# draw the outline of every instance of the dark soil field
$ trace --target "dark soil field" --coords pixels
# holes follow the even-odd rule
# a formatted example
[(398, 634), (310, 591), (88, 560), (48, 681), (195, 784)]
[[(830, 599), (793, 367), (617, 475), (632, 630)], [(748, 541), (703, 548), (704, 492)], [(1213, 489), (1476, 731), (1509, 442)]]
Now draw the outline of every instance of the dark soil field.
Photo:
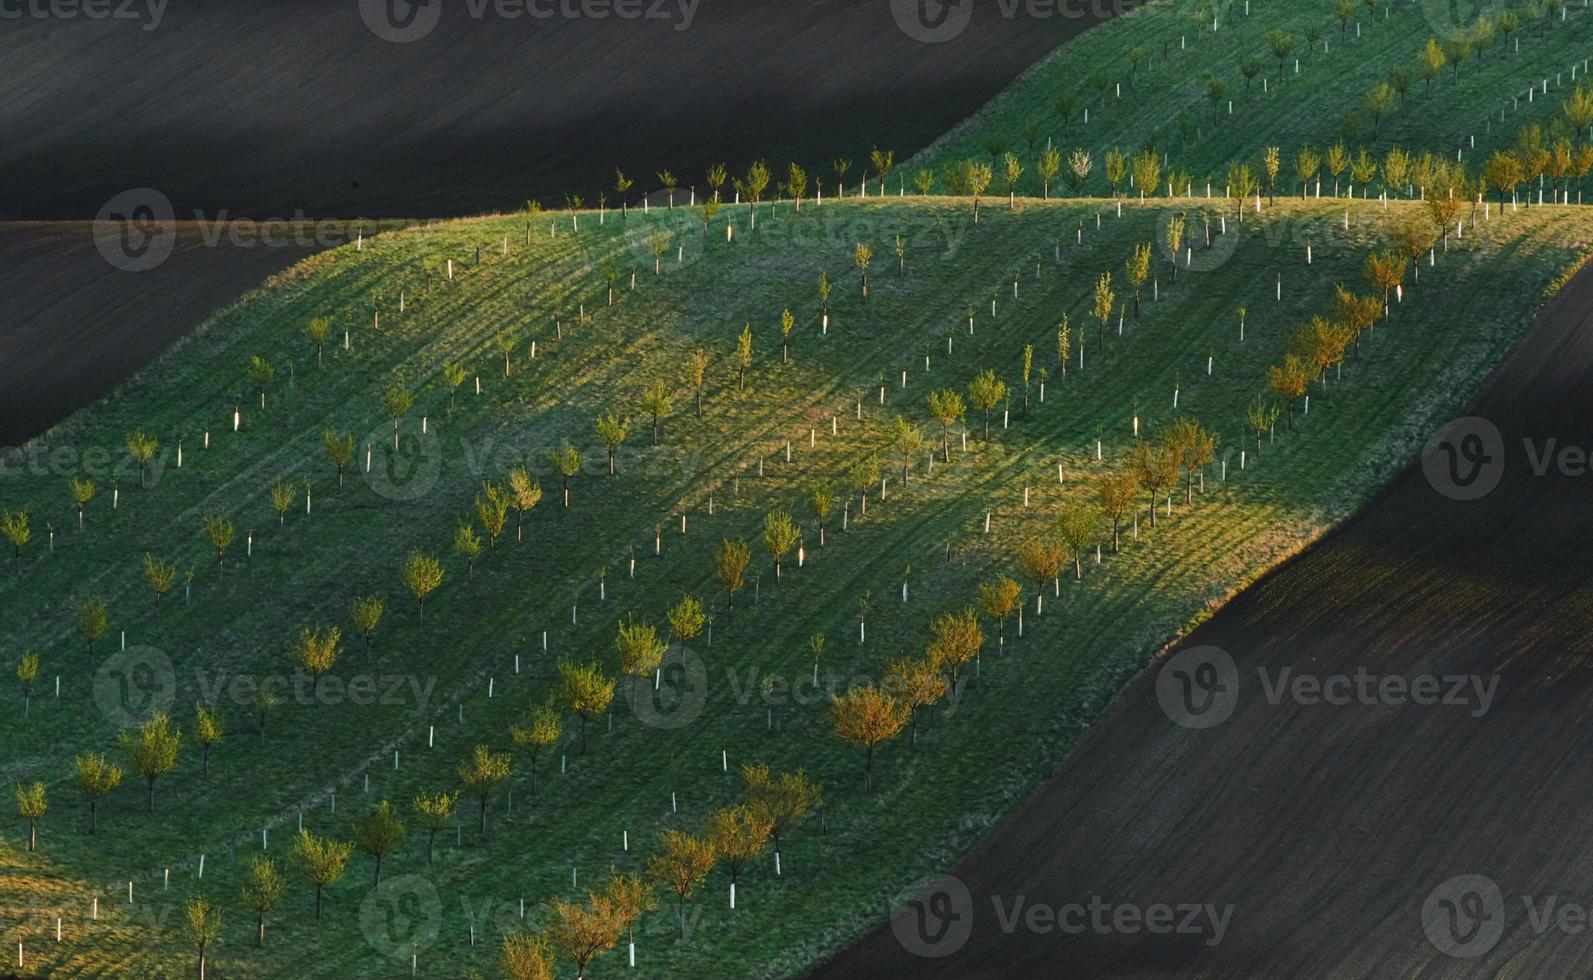
[(899, 161), (980, 107), (1024, 68), (1091, 22), (1083, 18), (1002, 17), (993, 4), (977, 13), (958, 37), (945, 43), (923, 44), (901, 30), (886, 0), (646, 0), (641, 19), (499, 16), (527, 4), (446, 3), (431, 32), (407, 44), (382, 40), (361, 16), (385, 5), (281, 0), (268, 4), (170, 4), (156, 29), (118, 20), (13, 20), (0, 35), (0, 55), (13, 96), (0, 109), (0, 219), (92, 218), (113, 194), (147, 185), (168, 194), (181, 216), (196, 208), (262, 218), (455, 215), (514, 209), (535, 195), (551, 206), (578, 192), (593, 206), (619, 166), (638, 181), (632, 194), (659, 186), (655, 173), (670, 167), (686, 188), (718, 161), (736, 171), (761, 156), (776, 165), (794, 159), (831, 184), (833, 157), (853, 159), (849, 183), (862, 176), (871, 146), (893, 149)]
[[(248, 218), (439, 216), (513, 210), (534, 195), (553, 207), (575, 192), (593, 206), (620, 166), (638, 183), (629, 196), (658, 187), (657, 171), (670, 167), (687, 188), (715, 161), (737, 170), (757, 158), (803, 161), (815, 179), (834, 184), (833, 158), (850, 158), (849, 185), (863, 175), (871, 146), (891, 148), (899, 161), (978, 108), (1027, 66), (1091, 22), (1087, 19), (1004, 17), (982, 10), (952, 42), (925, 45), (901, 30), (888, 2), (709, 0), (693, 7), (688, 27), (678, 4), (671, 19), (503, 18), (491, 6), (448, 4), (430, 34), (409, 43), (390, 43), (368, 28), (360, 4), (289, 1), (269, 4), (171, 4), (157, 23), (108, 19), (8, 19), (0, 48), (13, 96), (0, 109), (0, 221), (87, 221), (125, 190), (150, 186), (170, 199), (176, 218), (213, 225)], [(249, 287), (305, 254), (306, 247), (207, 247), (190, 228), (161, 268), (135, 276), (100, 261), (88, 223), (0, 227), (0, 447), (19, 444), (92, 400)]]
[(139, 273), (119, 270), (106, 261), (95, 244), (92, 222), (0, 223), (0, 447), (16, 445), (103, 394), (225, 303), (314, 250), (312, 245), (285, 244), (280, 246), (207, 244), (205, 231), (189, 223), (177, 229), (170, 257), (156, 269)]
[[(1177, 726), (1159, 705), (1156, 668), (1139, 677), (1041, 790), (950, 873), (967, 884), (969, 900), (937, 885), (925, 891), (925, 908), (972, 916), (965, 943), (949, 930), (939, 959), (915, 955), (886, 927), (841, 954), (816, 976), (1465, 977), (1579, 975), (1593, 952), (1593, 932), (1576, 927), (1593, 897), (1593, 864), (1583, 831), (1590, 800), (1593, 584), (1585, 451), (1536, 473), (1535, 462), (1593, 444), (1593, 274), (1583, 272), (1562, 291), (1491, 383), (1474, 412), (1499, 427), (1503, 442), (1460, 452), (1483, 463), (1469, 491), (1498, 476), (1498, 487), (1478, 500), (1451, 500), (1442, 453), (1431, 482), (1420, 465), (1410, 468), (1356, 518), (1228, 604), (1181, 646), (1223, 648), (1238, 665), (1232, 717), (1203, 731)], [(1069, 933), (1023, 918), (1031, 907), (1089, 903), (1096, 895), (1106, 904), (1233, 907), (1220, 943), (1210, 928), (1160, 934), (1089, 928)], [(1275, 688), (1285, 667), (1298, 676), (1439, 677), (1440, 703), (1314, 703), (1287, 695), (1272, 704), (1257, 668)], [(915, 913), (904, 912), (895, 924), (911, 938)], [(945, 920), (929, 913), (930, 934)]]

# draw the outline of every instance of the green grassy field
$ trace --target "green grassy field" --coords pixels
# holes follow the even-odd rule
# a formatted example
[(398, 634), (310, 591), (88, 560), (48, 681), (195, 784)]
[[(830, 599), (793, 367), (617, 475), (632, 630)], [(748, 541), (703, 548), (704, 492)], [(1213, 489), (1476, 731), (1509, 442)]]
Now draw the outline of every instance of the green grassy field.
[[(892, 190), (921, 166), (937, 171), (956, 159), (981, 158), (996, 164), (990, 194), (1007, 193), (995, 147), (1018, 154), (1025, 168), (1017, 193), (1041, 193), (1034, 160), (1049, 139), (1064, 153), (1083, 147), (1095, 160), (1084, 193), (1105, 194), (1104, 155), (1113, 145), (1130, 154), (1146, 145), (1170, 155), (1159, 191), (1173, 171), (1183, 172), (1201, 195), (1208, 180), (1221, 197), (1228, 164), (1247, 159), (1256, 170), (1264, 147), (1283, 149), (1279, 192), (1299, 193), (1290, 158), (1297, 147), (1343, 143), (1352, 156), (1363, 146), (1377, 159), (1396, 145), (1413, 153), (1425, 150), (1478, 169), (1489, 152), (1511, 148), (1521, 126), (1536, 123), (1548, 134), (1565, 124), (1562, 106), (1575, 85), (1585, 82), (1593, 44), (1588, 36), (1589, 10), (1583, 3), (1564, 3), (1552, 18), (1544, 4), (1511, 7), (1521, 23), (1506, 45), (1496, 29), (1485, 48), (1473, 45), (1463, 61), (1448, 60), (1428, 85), (1417, 60), (1428, 39), (1443, 43), (1472, 37), (1477, 10), (1434, 3), (1382, 3), (1374, 13), (1356, 3), (1343, 38), (1332, 3), (1257, 2), (1234, 4), (1157, 3), (1146, 5), (1083, 35), (1025, 73), (979, 113), (901, 167)], [(1408, 90), (1375, 125), (1366, 107), (1366, 93), (1400, 69), (1411, 73)], [(1294, 41), (1281, 73), (1267, 36), (1282, 32)], [(1260, 60), (1260, 72), (1247, 82), (1240, 67), (1248, 59)], [(1207, 79), (1216, 78), (1223, 94), (1213, 105)], [(1058, 99), (1073, 96), (1066, 122), (1057, 109)], [(1068, 193), (1060, 177), (1052, 182), (1052, 195)], [(1496, 23), (1505, 6), (1482, 11)], [(1212, 12), (1218, 13), (1218, 31), (1211, 32)], [(1333, 182), (1324, 170), (1319, 175), (1329, 190)], [(1385, 189), (1379, 176), (1370, 191)]]
[[(988, 206), (975, 226), (965, 200), (891, 199), (761, 207), (755, 233), (740, 206), (702, 238), (689, 212), (541, 218), (502, 217), (407, 228), (321, 255), (244, 297), (111, 397), (47, 434), (0, 476), (0, 509), (28, 508), (35, 536), (0, 584), (8, 661), (33, 648), (43, 661), (29, 716), (15, 687), (0, 726), (4, 783), (45, 780), (52, 802), (34, 855), (14, 818), (0, 839), (0, 931), (38, 973), (176, 975), (192, 968), (180, 931), (181, 903), (200, 890), (224, 907), (227, 922), (212, 966), (223, 975), (399, 976), (415, 939), (424, 975), (491, 974), (500, 933), (530, 926), (540, 903), (597, 886), (610, 868), (640, 870), (663, 827), (692, 829), (738, 794), (740, 763), (804, 769), (824, 786), (826, 806), (785, 841), (779, 878), (766, 857), (745, 872), (734, 913), (720, 869), (697, 898), (684, 942), (667, 905), (642, 920), (637, 952), (644, 975), (790, 975), (880, 920), (887, 900), (985, 835), (1163, 644), (1352, 509), (1416, 451), (1434, 422), (1456, 414), (1527, 323), (1537, 299), (1586, 249), (1592, 225), (1573, 208), (1527, 208), (1470, 228), (1417, 282), (1297, 423), (1255, 452), (1243, 416), (1295, 325), (1330, 308), (1333, 282), (1361, 284), (1361, 259), (1420, 204), (1283, 200), (1221, 234), (1221, 201), (1057, 201)], [(989, 628), (983, 663), (954, 710), (938, 709), (911, 752), (903, 736), (879, 753), (874, 793), (862, 793), (862, 754), (829, 734), (827, 695), (879, 677), (890, 658), (923, 650), (931, 615), (972, 604), (977, 583), (1016, 568), (1016, 542), (1044, 532), (1133, 446), (1133, 417), (1148, 435), (1175, 417), (1177, 406), (1221, 438), (1195, 503), (1139, 534), (1035, 612), (1031, 582), (1024, 635), (998, 654)], [(476, 743), (509, 749), (508, 727), (547, 697), (559, 659), (598, 660), (614, 673), (614, 626), (628, 615), (654, 622), (688, 591), (714, 610), (713, 638), (669, 659), (702, 664), (703, 704), (631, 709), (622, 690), (582, 756), (568, 738), (532, 793), (526, 760), (517, 756), (511, 794), (495, 792), (484, 838), (468, 798), (429, 867), (416, 829), (372, 892), (369, 859), (356, 854), (317, 925), (310, 886), (296, 879), (259, 952), (238, 897), (243, 860), (262, 847), (283, 858), (298, 825), (346, 839), (352, 819), (375, 803), (454, 786), (456, 766)], [(114, 737), (133, 702), (119, 677), (137, 661), (132, 696), (172, 688), (171, 712), (187, 733), (196, 703), (216, 703), (229, 728), (204, 780), (191, 742), (147, 815), (136, 775), (102, 803), (96, 837), (68, 776), (71, 756), (91, 749), (119, 756)], [(886, 435), (898, 415), (935, 432), (924, 398), (991, 368), (1017, 389), (1024, 344), (1051, 379), (984, 442), (973, 417), (931, 474), (921, 452), (905, 489)], [(1213, 241), (1174, 282), (1158, 248), (1141, 318), (1098, 338), (1089, 310), (1096, 276), (1112, 271), (1121, 303), (1123, 259), (1177, 210), (1198, 234), (1209, 209)], [(469, 573), (450, 545), (483, 482), (524, 461), (542, 480), (544, 500)], [(337, 624), (346, 634), (334, 688), (288, 696), (259, 737), (239, 678), (293, 677), (298, 629)], [(841, 531), (838, 504), (822, 548), (801, 499), (818, 482), (848, 499), (847, 474), (876, 451), (890, 483)], [(806, 560), (778, 581), (756, 541), (765, 513), (778, 506), (804, 521)], [(711, 577), (709, 551), (730, 535), (753, 543), (754, 563), (732, 616)], [(412, 548), (440, 555), (447, 575), (421, 620), (397, 577)], [(376, 467), (339, 485), (319, 445), (328, 425), (372, 444)], [(398, 375), (414, 393), (398, 476), (386, 464), (391, 429), (377, 397)], [(148, 551), (195, 569), (189, 602), (180, 577), (159, 619), (139, 561)], [(635, 417), (616, 477), (608, 477), (592, 419), (609, 409)], [(91, 593), (106, 599), (111, 628), (90, 656), (71, 628), (75, 601)], [(160, 477), (143, 490), (120, 445), (139, 427), (161, 438)], [(384, 595), (388, 607), (368, 660), (347, 611), (357, 594)], [(587, 457), (564, 510), (548, 453), (567, 438)], [(655, 448), (636, 399), (657, 380), (676, 395)], [(200, 531), (207, 510), (233, 518), (238, 538), (220, 570)], [(681, 365), (698, 346), (712, 354), (701, 420), (694, 416)], [(315, 497), (278, 527), (268, 488), (310, 479)], [(1086, 347), (1060, 382), (1054, 335), (1064, 313)], [(101, 489), (77, 531), (66, 479), (90, 473)], [(265, 412), (245, 373), (251, 354), (277, 365)], [(338, 329), (321, 368), (301, 328), (319, 315)], [(732, 355), (743, 324), (755, 337), (746, 391), (737, 391)], [(675, 241), (655, 279), (644, 242), (659, 224)], [(875, 248), (866, 304), (850, 256), (858, 241)], [(821, 335), (816, 282), (822, 270), (835, 284), (828, 335)], [(1082, 51), (1123, 36), (1151, 7), (1080, 41)], [(1156, 125), (1150, 110), (1116, 121), (1128, 139)], [(794, 312), (790, 364), (780, 361), (779, 315)], [(467, 367), (452, 416), (443, 366)], [(828, 637), (815, 691), (807, 638)], [(598, 957), (592, 975), (623, 972), (623, 950)], [(616, 304), (606, 306), (605, 266), (618, 273)], [(509, 378), (497, 341), (518, 338)]]

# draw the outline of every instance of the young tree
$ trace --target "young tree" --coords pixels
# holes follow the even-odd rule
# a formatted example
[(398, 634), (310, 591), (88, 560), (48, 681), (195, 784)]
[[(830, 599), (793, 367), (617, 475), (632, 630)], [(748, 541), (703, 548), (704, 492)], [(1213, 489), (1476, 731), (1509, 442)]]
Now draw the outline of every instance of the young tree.
[(616, 452), (623, 443), (628, 433), (629, 418), (621, 418), (610, 412), (598, 417), (595, 423), (595, 430), (600, 442), (604, 445), (608, 456), (609, 476), (617, 475)]
[(1173, 452), (1186, 473), (1186, 504), (1192, 503), (1195, 470), (1213, 461), (1217, 439), (1197, 421), (1183, 416), (1171, 423), (1162, 435), (1164, 447)]
[(1312, 375), (1320, 379), (1325, 387), (1327, 369), (1340, 360), (1351, 338), (1349, 329), (1342, 324), (1330, 321), (1320, 316), (1314, 316), (1309, 322), (1289, 337), (1289, 349), (1308, 365)]
[(594, 898), (594, 902), (605, 907), (615, 929), (619, 932), (623, 932), (632, 951), (635, 945), (634, 932), (636, 922), (646, 913), (658, 906), (653, 894), (655, 885), (639, 875), (625, 875), (611, 869), (610, 875), (600, 894)]
[(352, 601), (351, 616), (363, 638), (368, 660), (371, 654), (371, 639), (384, 613), (384, 600), (378, 596), (359, 596)]
[(258, 391), (261, 410), (266, 409), (266, 391), (267, 387), (275, 377), (276, 371), (273, 365), (266, 359), (258, 355), (252, 355), (247, 370), (249, 379)]
[(727, 538), (722, 540), (712, 553), (712, 561), (715, 578), (726, 591), (727, 607), (733, 612), (734, 607), (733, 594), (744, 586), (744, 574), (750, 562), (750, 550), (744, 540)]
[(868, 298), (868, 270), (872, 261), (872, 247), (866, 243), (859, 242), (854, 245), (853, 258), (854, 264), (860, 272), (861, 298), (865, 303)]
[(937, 391), (932, 391), (928, 397), (928, 406), (931, 414), (942, 427), (942, 460), (949, 463), (949, 428), (964, 417), (965, 407), (962, 396), (950, 388)]
[(906, 724), (908, 708), (880, 687), (870, 685), (850, 688), (843, 696), (832, 695), (832, 723), (837, 737), (865, 749), (865, 793), (872, 788), (872, 764), (876, 749), (883, 742), (897, 735)]
[(1154, 194), (1160, 180), (1161, 157), (1152, 149), (1147, 147), (1133, 158), (1131, 168), (1135, 184), (1142, 202), (1148, 194)]
[(454, 547), (456, 552), (467, 561), (467, 575), (473, 574), (473, 567), (482, 550), (481, 539), (471, 526), (467, 524), (463, 524), (457, 529), (454, 539)]
[(1436, 39), (1429, 38), (1417, 57), (1417, 67), (1424, 81), (1426, 95), (1430, 96), (1430, 89), (1432, 80), (1442, 69), (1446, 62), (1446, 55)]
[(1355, 344), (1358, 357), (1361, 336), (1364, 331), (1373, 325), (1382, 313), (1382, 301), (1374, 294), (1361, 296), (1348, 291), (1341, 282), (1335, 286), (1335, 303), (1338, 319), (1348, 330), (1349, 340)]
[(657, 382), (644, 391), (638, 406), (651, 418), (651, 442), (655, 447), (658, 443), (660, 419), (669, 412), (671, 400), (662, 382)]
[(1024, 171), (1019, 157), (1014, 153), (1009, 152), (1004, 155), (1003, 162), (1003, 178), (1009, 192), (1009, 210), (1015, 211), (1015, 188)]
[(685, 939), (685, 909), (693, 894), (705, 881), (717, 858), (712, 841), (672, 829), (666, 829), (659, 834), (660, 852), (647, 861), (647, 878), (667, 888), (676, 895), (677, 928), (680, 938)]
[(406, 386), (402, 378), (396, 378), (379, 398), (384, 412), (392, 422), (394, 435), (394, 448), (398, 449), (399, 428), (400, 420), (409, 410), (413, 403), (413, 395)]
[(335, 665), (340, 652), (341, 630), (333, 625), (322, 631), (313, 630), (308, 627), (302, 628), (294, 648), (295, 662), (313, 679), (317, 679)]
[(1114, 292), (1111, 288), (1111, 273), (1102, 273), (1095, 284), (1092, 311), (1098, 322), (1098, 341), (1104, 345), (1104, 332), (1112, 313), (1116, 297)]
[(979, 584), (978, 590), (980, 609), (997, 623), (998, 645), (1004, 645), (1004, 631), (1005, 619), (1018, 609), (1021, 588), (1017, 582), (1005, 575), (998, 575), (993, 581)]
[(696, 637), (701, 633), (705, 620), (703, 606), (696, 597), (688, 594), (683, 596), (665, 615), (670, 626), (671, 634), (676, 642), (687, 643)]
[(728, 178), (728, 171), (723, 163), (709, 166), (705, 175), (706, 182), (712, 190), (712, 200), (718, 202), (722, 200), (722, 189)]
[(495, 550), (496, 540), (506, 526), (508, 511), (511, 505), (510, 496), (503, 486), (492, 480), (483, 481), (480, 492), (475, 501), (476, 518), (488, 536), (489, 548)]
[(515, 724), (510, 727), (511, 740), (516, 747), (525, 753), (530, 767), (531, 792), (536, 792), (537, 764), (542, 753), (552, 748), (562, 735), (562, 721), (559, 716), (551, 707), (544, 705), (532, 709), (524, 725)]
[(418, 617), (423, 621), (425, 600), (441, 585), (444, 573), (441, 563), (432, 555), (417, 551), (411, 551), (407, 557), (401, 571), (401, 581), (417, 600)]
[(1146, 492), (1149, 499), (1149, 514), (1152, 528), (1157, 526), (1156, 503), (1161, 491), (1174, 483), (1180, 462), (1179, 455), (1164, 444), (1156, 447), (1142, 441), (1136, 443), (1133, 450), (1132, 465), (1138, 483)]
[(169, 717), (163, 713), (156, 713), (149, 721), (136, 728), (119, 733), (118, 740), (129, 760), (131, 768), (147, 781), (147, 810), (153, 813), (153, 793), (156, 780), (170, 772), (174, 768), (180, 743), (181, 733), (171, 725)]
[(968, 608), (960, 612), (940, 614), (931, 623), (932, 636), (927, 651), (929, 661), (947, 674), (949, 690), (955, 702), (959, 694), (958, 675), (961, 667), (977, 658), (983, 646), (984, 638), (975, 608)]
[(255, 948), (263, 948), (267, 915), (281, 904), (286, 888), (284, 877), (275, 861), (263, 854), (252, 857), (245, 873), (245, 881), (241, 889), (241, 896), (244, 906), (256, 915)]
[(1340, 178), (1351, 162), (1348, 153), (1342, 142), (1332, 144), (1327, 150), (1324, 159), (1324, 164), (1334, 182), (1334, 197), (1339, 196)]
[(540, 500), (542, 495), (541, 487), (523, 464), (508, 472), (508, 493), (509, 501), (516, 511), (516, 543), (521, 541), (524, 514), (534, 508)]
[(736, 358), (738, 371), (738, 390), (744, 391), (746, 373), (751, 363), (752, 355), (752, 339), (750, 329), (750, 324), (747, 324), (737, 340)]
[(873, 454), (863, 459), (850, 471), (849, 478), (852, 489), (860, 494), (861, 513), (866, 513), (866, 505), (868, 493), (872, 487), (880, 482), (881, 476), (881, 466), (877, 455)]
[(620, 929), (606, 902), (590, 894), (586, 903), (569, 903), (557, 898), (551, 902), (552, 919), (546, 928), (548, 940), (575, 964), (577, 971), (577, 980), (584, 980), (586, 965), (597, 955), (613, 947), (618, 941)]
[(1285, 403), (1287, 427), (1292, 432), (1293, 405), (1296, 400), (1303, 395), (1313, 373), (1305, 361), (1294, 354), (1287, 354), (1280, 365), (1269, 366), (1267, 370), (1267, 382), (1269, 389)]
[(555, 701), (580, 719), (580, 754), (587, 754), (587, 724), (606, 711), (613, 698), (614, 682), (595, 662), (579, 665), (566, 661), (558, 665), (558, 680), (555, 692)]
[(139, 485), (141, 489), (146, 487), (146, 474), (148, 465), (158, 450), (158, 440), (141, 429), (129, 434), (126, 438), (125, 443), (128, 454), (139, 470)]
[(199, 704), (195, 706), (194, 740), (202, 749), (202, 777), (208, 782), (208, 760), (212, 747), (223, 739), (225, 732), (224, 724), (218, 711), (208, 710)]
[(997, 378), (992, 370), (987, 369), (974, 377), (968, 386), (968, 401), (971, 406), (982, 413), (983, 421), (983, 438), (988, 442), (989, 434), (989, 417), (991, 409), (1007, 397), (1007, 385)]
[(922, 168), (914, 173), (913, 183), (916, 194), (921, 197), (928, 196), (933, 187), (935, 178), (933, 170), (926, 168)]
[(513, 933), (504, 935), (498, 958), (498, 969), (507, 980), (555, 980), (555, 968), (549, 941), (545, 936), (535, 936), (525, 933)]
[(107, 616), (105, 602), (96, 596), (89, 596), (79, 601), (76, 606), (74, 629), (86, 640), (88, 654), (92, 658), (94, 644), (107, 630)]
[(761, 160), (751, 164), (744, 178), (732, 181), (736, 188), (749, 205), (749, 223), (751, 228), (756, 228), (756, 206), (769, 185), (771, 178), (767, 165)]
[(783, 556), (798, 542), (800, 534), (795, 523), (788, 512), (776, 509), (766, 514), (762, 535), (762, 542), (773, 561), (775, 568), (777, 583), (781, 578)]
[(1263, 434), (1272, 431), (1279, 413), (1277, 404), (1258, 394), (1247, 407), (1246, 419), (1248, 427), (1255, 433), (1255, 450), (1259, 453)]
[(1240, 162), (1229, 166), (1226, 177), (1230, 195), (1235, 203), (1238, 220), (1243, 223), (1246, 200), (1255, 189), (1254, 177), (1248, 163)]
[(567, 440), (559, 447), (551, 452), (551, 461), (554, 468), (560, 475), (562, 480), (562, 491), (564, 508), (568, 509), (570, 502), (569, 480), (579, 472), (581, 464), (581, 455)]
[(810, 488), (807, 494), (806, 501), (810, 515), (817, 523), (819, 535), (819, 546), (823, 548), (825, 541), (825, 523), (828, 515), (833, 507), (833, 496), (829, 486), (820, 484)]
[(470, 755), (458, 767), (457, 774), (461, 784), (477, 797), (479, 805), (479, 829), (484, 836), (487, 832), (487, 809), (490, 795), (497, 786), (508, 779), (510, 774), (511, 756), (507, 753), (495, 753), (485, 744), (477, 744)]
[(1113, 197), (1118, 196), (1118, 188), (1127, 174), (1127, 157), (1121, 150), (1114, 146), (1106, 150), (1103, 157), (1103, 169)]
[(1296, 39), (1292, 34), (1278, 30), (1271, 30), (1265, 36), (1265, 41), (1273, 56), (1279, 61), (1279, 78), (1283, 77), (1287, 60), (1295, 49)]
[(695, 349), (686, 362), (685, 376), (688, 384), (693, 390), (696, 414), (700, 419), (703, 415), (702, 404), (702, 391), (709, 360), (706, 350), (700, 347)]
[(1047, 147), (1041, 154), (1036, 164), (1036, 173), (1040, 181), (1042, 189), (1042, 199), (1049, 200), (1049, 184), (1058, 176), (1062, 169), (1062, 160), (1060, 152), (1053, 147)]
[(96, 487), (92, 480), (82, 479), (74, 476), (69, 478), (68, 485), (69, 489), (79, 521), (80, 530), (85, 526), (85, 507), (95, 496)]
[(90, 813), (90, 836), (97, 834), (97, 802), (119, 785), (123, 774), (121, 768), (111, 763), (102, 754), (86, 753), (74, 758), (74, 770), (77, 787), (89, 803)]
[[(1172, 279), (1176, 280), (1178, 266), (1177, 259), (1183, 244), (1183, 238), (1186, 227), (1186, 217), (1180, 213), (1169, 216), (1164, 227), (1164, 239), (1171, 257), (1171, 271)], [(1135, 283), (1136, 319), (1138, 316), (1138, 304), (1140, 283)], [(1148, 268), (1150, 246), (1147, 242), (1144, 246), (1145, 254), (1145, 263)], [(1144, 280), (1141, 273), (1141, 282)], [(1130, 268), (1131, 275), (1134, 270)]]
[(427, 864), (431, 865), (433, 858), (435, 836), (449, 821), (459, 794), (442, 791), (434, 794), (420, 793), (412, 801), (413, 809), (427, 832)]
[(1072, 557), (1076, 580), (1082, 580), (1082, 552), (1095, 538), (1097, 531), (1097, 515), (1084, 504), (1076, 503), (1066, 508), (1062, 513), (1058, 522), (1058, 530), (1061, 538)]
[(352, 433), (339, 433), (329, 427), (323, 434), (323, 448), (326, 456), (337, 467), (338, 485), (342, 486), (346, 467), (353, 457), (354, 445), (354, 437)]
[(309, 320), (305, 326), (305, 334), (315, 348), (318, 368), (323, 365), (322, 357), (324, 345), (331, 333), (331, 323), (326, 319), (317, 317)]
[(661, 276), (661, 266), (662, 256), (668, 249), (671, 243), (671, 235), (662, 228), (654, 228), (650, 233), (647, 240), (647, 248), (653, 259), (655, 277)]
[(1131, 510), (1133, 498), (1139, 489), (1137, 474), (1131, 470), (1120, 470), (1103, 474), (1099, 480), (1096, 489), (1096, 503), (1112, 527), (1112, 551), (1115, 555), (1119, 551), (1120, 525), (1124, 515)]
[[(1212, 110), (1212, 120), (1215, 127), (1226, 93), (1224, 83), (1214, 74), (1209, 74), (1206, 79), (1206, 95)], [(1249, 77), (1247, 76), (1246, 80), (1248, 89)]]
[(891, 662), (887, 667), (884, 683), (885, 690), (899, 702), (907, 707), (910, 724), (910, 748), (916, 748), (919, 710), (931, 707), (946, 695), (947, 681), (939, 666), (929, 659), (900, 658)]
[(221, 911), (212, 905), (201, 895), (189, 900), (184, 909), (184, 931), (188, 941), (197, 951), (199, 980), (205, 980), (208, 947), (215, 942), (221, 930)]
[(307, 830), (300, 829), (294, 842), (291, 855), (296, 865), (315, 888), (315, 913), (317, 923), (321, 918), (323, 890), (341, 878), (352, 850), (352, 844), (327, 838), (318, 837)]
[(794, 162), (788, 165), (787, 178), (784, 185), (784, 190), (793, 199), (795, 211), (800, 211), (800, 203), (806, 192), (808, 181), (808, 177), (805, 170)]
[(1301, 196), (1303, 200), (1309, 196), (1309, 187), (1321, 167), (1321, 158), (1315, 149), (1309, 146), (1303, 146), (1295, 152), (1293, 159), (1293, 169), (1300, 186)]
[(1368, 197), (1370, 192), (1370, 185), (1378, 171), (1378, 164), (1365, 147), (1361, 147), (1350, 165), (1351, 177), (1353, 181), (1361, 184), (1363, 188), (1363, 197)]
[[(1134, 314), (1136, 320), (1140, 318), (1141, 302), (1141, 289), (1144, 281), (1148, 278), (1151, 250), (1151, 243), (1144, 243), (1135, 246), (1130, 256), (1125, 262), (1125, 271), (1133, 292)], [(1176, 245), (1173, 252), (1176, 270)]]
[(1496, 189), (1500, 206), (1503, 208), (1506, 190), (1514, 194), (1515, 187), (1522, 181), (1522, 169), (1518, 160), (1510, 153), (1497, 151), (1490, 155), (1483, 168), (1483, 175), (1486, 181)]
[(23, 693), (25, 704), (25, 715), (30, 712), (31, 698), (31, 690), (38, 677), (40, 661), (38, 655), (32, 651), (27, 651), (21, 658), (16, 669), (16, 673)]
[(741, 772), (747, 805), (769, 821), (773, 850), (778, 854), (782, 836), (804, 816), (823, 801), (820, 787), (800, 770), (772, 775), (767, 764), (743, 765)]
[(233, 522), (223, 516), (207, 511), (203, 516), (204, 533), (217, 557), (219, 567), (224, 567), (225, 555), (234, 537), (235, 531)]
[(467, 376), (467, 372), (463, 365), (457, 362), (451, 362), (444, 365), (442, 371), (443, 378), (449, 389), (449, 398), (448, 415), (450, 419), (455, 409), (455, 401), (458, 388), (462, 385)]
[(292, 509), (296, 501), (296, 485), (279, 481), (271, 487), (269, 494), (272, 507), (279, 515), (279, 527), (284, 526), (286, 513)]
[[(795, 317), (789, 309), (782, 310), (780, 321), (780, 327), (782, 343), (782, 363), (789, 363), (789, 338), (795, 323)], [(900, 248), (900, 240), (898, 236), (898, 247)]]
[(174, 582), (177, 570), (174, 562), (169, 562), (158, 559), (146, 552), (143, 558), (143, 570), (145, 579), (155, 595), (155, 603), (158, 623), (160, 615), (160, 603), (162, 598)]
[(908, 482), (912, 459), (921, 451), (923, 444), (923, 432), (920, 428), (909, 423), (905, 418), (897, 417), (893, 424), (891, 439), (896, 449), (902, 454), (902, 481), (904, 489)]
[(400, 847), (406, 835), (405, 823), (388, 801), (382, 800), (376, 806), (356, 820), (353, 826), (354, 843), (361, 851), (374, 858), (374, 871), (373, 886), (379, 886), (382, 861)]
[(634, 705), (638, 681), (651, 675), (659, 668), (667, 645), (658, 637), (656, 628), (651, 623), (638, 623), (628, 620), (618, 625), (615, 643), (621, 670), (629, 678), (630, 696)]
[(709, 817), (707, 831), (715, 851), (730, 873), (732, 893), (746, 864), (767, 850), (773, 827), (772, 817), (764, 810), (744, 804), (736, 804), (713, 812)]
[(17, 786), (16, 791), (17, 806), (19, 814), (28, 824), (28, 840), (27, 851), (32, 852), (37, 851), (37, 825), (47, 811), (48, 807), (46, 789), (43, 782), (36, 781), (30, 784)]

